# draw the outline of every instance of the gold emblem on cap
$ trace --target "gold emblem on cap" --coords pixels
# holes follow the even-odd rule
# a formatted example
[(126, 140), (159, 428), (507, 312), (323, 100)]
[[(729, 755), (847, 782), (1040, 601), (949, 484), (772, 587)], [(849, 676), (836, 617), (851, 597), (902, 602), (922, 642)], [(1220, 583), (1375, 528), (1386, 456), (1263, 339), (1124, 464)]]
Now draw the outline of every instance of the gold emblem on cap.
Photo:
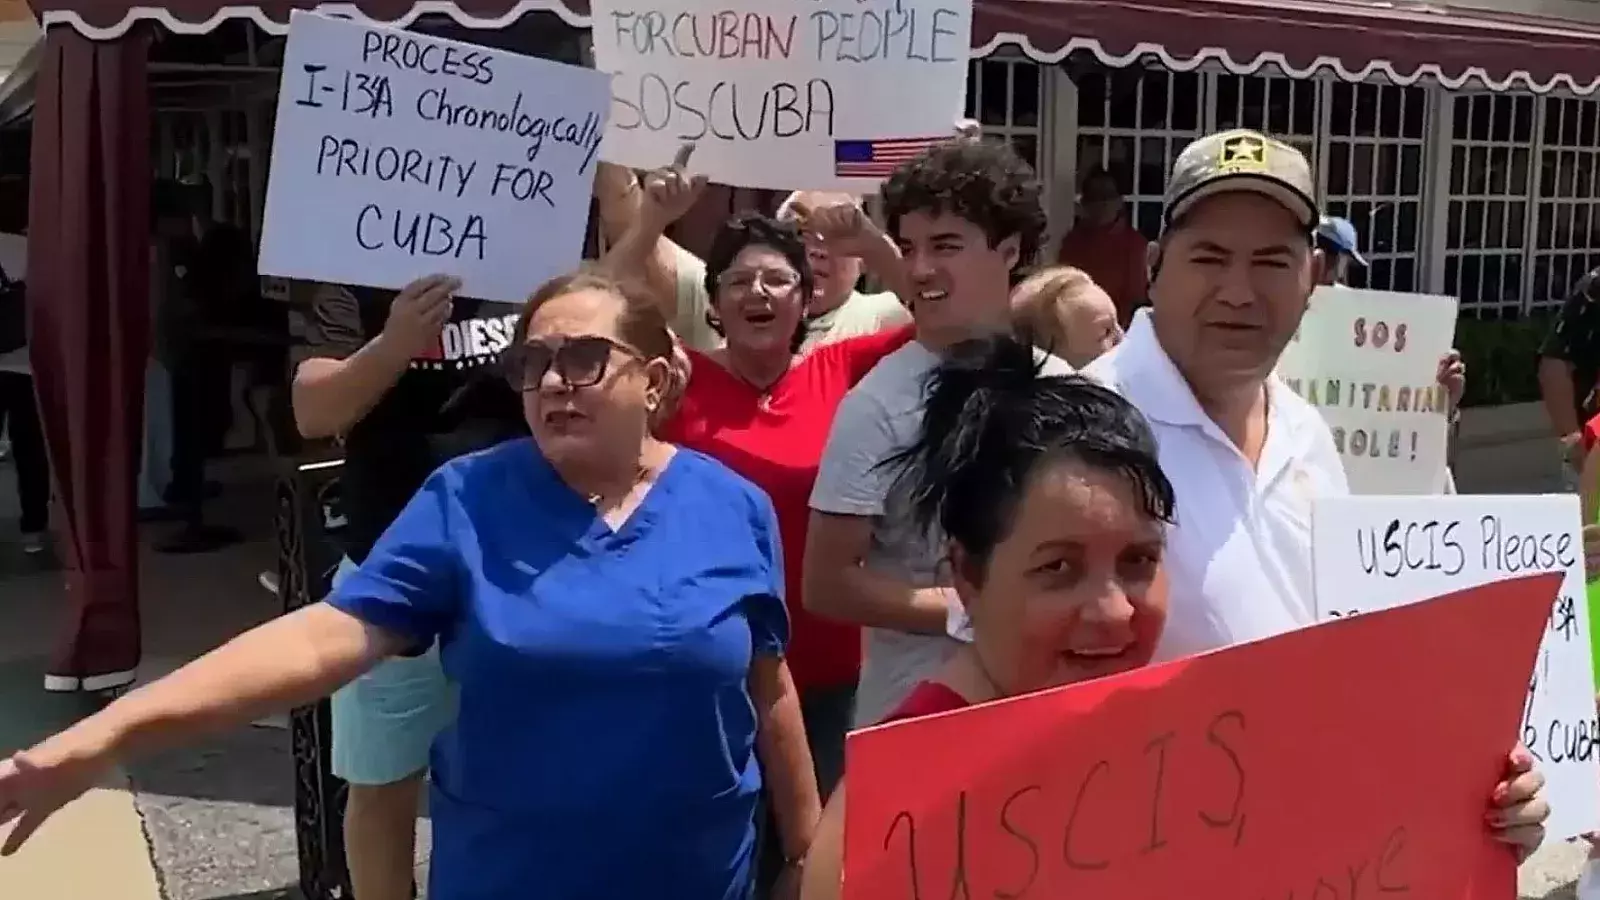
[(1253, 135), (1239, 135), (1225, 140), (1222, 144), (1219, 161), (1219, 169), (1224, 172), (1254, 172), (1265, 171), (1267, 167), (1267, 146), (1263, 140)]

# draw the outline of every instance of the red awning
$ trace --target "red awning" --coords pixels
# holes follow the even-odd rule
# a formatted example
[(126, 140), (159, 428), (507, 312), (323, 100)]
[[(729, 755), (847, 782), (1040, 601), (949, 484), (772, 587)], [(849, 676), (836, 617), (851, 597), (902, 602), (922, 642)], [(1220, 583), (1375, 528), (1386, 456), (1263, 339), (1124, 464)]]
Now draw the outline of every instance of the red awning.
[(1121, 66), (1149, 57), (1172, 69), (1187, 70), (1212, 61), (1239, 75), (1275, 65), (1294, 77), (1325, 71), (1356, 82), (1376, 73), (1403, 85), (1431, 75), (1448, 88), (1479, 87), (1545, 92), (1559, 88), (1586, 95), (1600, 88), (1600, 25), (1498, 12), (1444, 8), (1441, 4), (1357, 2), (1353, 0), (1138, 0), (1110, 3), (1099, 0), (978, 0), (973, 39), (974, 51), (983, 56), (1006, 44), (1020, 44), (1029, 58), (1053, 64), (1075, 50), (1087, 50), (1108, 65)]
[(117, 39), (139, 21), (155, 21), (173, 33), (198, 34), (210, 32), (229, 19), (249, 19), (268, 32), (284, 34), (293, 9), (316, 9), (335, 15), (345, 15), (404, 26), (425, 15), (446, 15), (467, 27), (489, 29), (504, 27), (530, 12), (554, 12), (573, 27), (589, 28), (588, 0), (370, 0), (354, 3), (311, 0), (260, 0), (231, 4), (224, 0), (149, 0), (143, 3), (130, 3), (126, 0), (29, 0), (44, 26), (63, 24), (95, 40)]
[[(1546, 92), (1557, 88), (1588, 95), (1600, 88), (1600, 26), (1562, 20), (1405, 2), (1385, 3), (1333, 0), (977, 0), (973, 42), (975, 55), (986, 55), (1005, 45), (1016, 45), (1037, 62), (1055, 63), (1074, 51), (1089, 52), (1108, 65), (1127, 65), (1145, 58), (1182, 71), (1213, 61), (1240, 75), (1275, 65), (1294, 77), (1325, 70), (1349, 81), (1380, 74), (1402, 85), (1431, 75), (1448, 87), (1473, 86)], [(223, 0), (169, 0), (133, 6), (125, 0), (31, 0), (45, 25), (65, 24), (94, 39), (113, 39), (139, 20), (155, 21), (177, 33), (204, 33), (226, 19), (248, 18), (269, 31), (283, 32), (292, 8), (316, 8), (404, 25), (426, 14), (444, 14), (471, 28), (499, 28), (529, 12), (552, 11), (574, 27), (588, 27), (589, 0), (365, 0), (359, 3), (318, 3), (313, 0), (268, 0), (227, 6)]]

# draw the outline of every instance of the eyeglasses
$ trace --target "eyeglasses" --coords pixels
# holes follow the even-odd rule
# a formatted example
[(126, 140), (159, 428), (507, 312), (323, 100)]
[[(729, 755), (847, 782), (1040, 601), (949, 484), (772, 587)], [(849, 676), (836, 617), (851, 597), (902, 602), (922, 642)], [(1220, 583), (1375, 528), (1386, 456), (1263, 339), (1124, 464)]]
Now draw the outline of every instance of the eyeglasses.
[(769, 294), (777, 294), (790, 291), (800, 284), (800, 276), (792, 270), (780, 269), (762, 269), (760, 270), (730, 270), (723, 273), (717, 280), (719, 286), (730, 291), (741, 293), (751, 293), (758, 284)]
[(579, 336), (526, 342), (508, 348), (502, 361), (507, 380), (516, 391), (525, 392), (538, 390), (546, 373), (553, 367), (561, 381), (569, 388), (582, 388), (598, 384), (606, 375), (613, 350), (619, 351), (635, 360), (643, 360), (644, 356), (637, 350), (603, 336)]

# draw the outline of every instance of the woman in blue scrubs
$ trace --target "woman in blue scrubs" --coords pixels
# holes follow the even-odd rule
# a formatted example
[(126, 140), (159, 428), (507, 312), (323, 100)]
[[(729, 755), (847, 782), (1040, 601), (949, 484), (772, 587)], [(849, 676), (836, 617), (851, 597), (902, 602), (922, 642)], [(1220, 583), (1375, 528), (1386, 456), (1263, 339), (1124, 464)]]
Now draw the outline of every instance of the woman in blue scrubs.
[(459, 458), (436, 471), (331, 600), (274, 620), (0, 765), (0, 823), (19, 817), (9, 849), (126, 755), (178, 742), (322, 697), (386, 657), (439, 640), (444, 669), (460, 688), (459, 719), (436, 740), (432, 755), (432, 900), (608, 900), (631, 897), (731, 900), (748, 896), (757, 799), (765, 773), (787, 860), (802, 859), (821, 814), (794, 687), (782, 656), (787, 635), (780, 547), (771, 503), (759, 490), (710, 458), (654, 440), (648, 428), (671, 386), (671, 337), (655, 306), (607, 277), (581, 274), (551, 281), (531, 298), (519, 324), (508, 376), (520, 390), (532, 437)]

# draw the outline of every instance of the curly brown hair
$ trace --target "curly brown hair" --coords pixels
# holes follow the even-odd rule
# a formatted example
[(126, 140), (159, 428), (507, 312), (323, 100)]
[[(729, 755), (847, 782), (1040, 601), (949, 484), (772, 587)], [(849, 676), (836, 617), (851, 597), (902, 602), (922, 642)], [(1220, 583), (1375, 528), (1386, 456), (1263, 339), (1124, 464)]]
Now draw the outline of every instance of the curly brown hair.
[(910, 213), (951, 214), (980, 227), (992, 247), (1013, 236), (1019, 239), (1019, 258), (1012, 275), (1033, 264), (1049, 221), (1042, 202), (1042, 187), (1032, 168), (1005, 142), (953, 140), (933, 146), (895, 171), (880, 189), (889, 233), (898, 239), (901, 218)]

